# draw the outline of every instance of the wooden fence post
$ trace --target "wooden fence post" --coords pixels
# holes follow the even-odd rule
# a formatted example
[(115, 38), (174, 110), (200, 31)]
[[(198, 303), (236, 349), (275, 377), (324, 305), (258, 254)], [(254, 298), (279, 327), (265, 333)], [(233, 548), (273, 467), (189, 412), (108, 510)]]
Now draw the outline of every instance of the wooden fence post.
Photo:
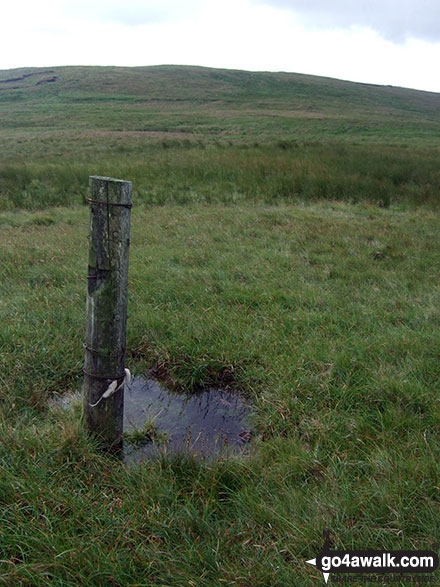
[(84, 375), (83, 385), (86, 423), (88, 429), (99, 441), (103, 448), (117, 451), (122, 445), (122, 436), (125, 365), (125, 354), (127, 303), (130, 218), (132, 203), (132, 189), (131, 182), (106, 177), (90, 176), (89, 183), (91, 211), (90, 216), (88, 280), (86, 312), (86, 325)]

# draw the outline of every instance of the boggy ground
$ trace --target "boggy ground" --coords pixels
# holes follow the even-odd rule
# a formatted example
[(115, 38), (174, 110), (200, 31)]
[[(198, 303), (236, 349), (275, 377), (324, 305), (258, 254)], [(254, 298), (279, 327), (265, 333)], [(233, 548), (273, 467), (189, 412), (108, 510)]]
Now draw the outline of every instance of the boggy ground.
[(337, 548), (430, 549), (439, 539), (439, 411), (437, 393), (439, 377), (439, 218), (434, 209), (391, 203), (387, 209), (373, 203), (301, 202), (268, 206), (262, 202), (133, 208), (127, 364), (136, 374), (152, 370), (171, 385), (191, 389), (224, 381), (252, 397), (257, 409), (256, 453), (248, 458), (202, 462), (186, 458), (156, 461), (130, 469), (101, 454), (83, 431), (79, 407), (71, 412), (47, 406), (50, 396), (76, 390), (81, 382), (87, 257), (87, 207), (48, 208), (41, 212), (11, 211), (1, 214), (0, 407), (0, 582), (6, 585), (268, 585), (317, 585), (323, 576), (305, 561), (315, 557), (322, 546), (322, 531), (330, 528)]

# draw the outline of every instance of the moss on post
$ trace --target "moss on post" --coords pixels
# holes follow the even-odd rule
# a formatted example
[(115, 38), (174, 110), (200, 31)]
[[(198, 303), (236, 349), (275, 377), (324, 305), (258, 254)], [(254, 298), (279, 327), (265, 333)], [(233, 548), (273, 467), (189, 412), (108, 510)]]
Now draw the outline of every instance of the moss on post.
[(99, 401), (112, 382), (116, 380), (120, 386), (124, 377), (127, 304), (130, 216), (132, 201), (131, 182), (104, 177), (90, 176), (89, 181), (91, 211), (90, 216), (88, 282), (86, 312), (86, 327), (84, 377), (85, 418), (88, 429), (106, 449), (118, 449), (122, 443), (123, 401), (123, 387), (108, 397)]

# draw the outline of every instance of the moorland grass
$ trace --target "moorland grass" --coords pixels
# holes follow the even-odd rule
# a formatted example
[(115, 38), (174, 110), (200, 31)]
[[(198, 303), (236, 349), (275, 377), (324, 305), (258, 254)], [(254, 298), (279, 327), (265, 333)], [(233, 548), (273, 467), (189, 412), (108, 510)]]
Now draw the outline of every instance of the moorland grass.
[(105, 153), (56, 157), (44, 155), (44, 150), (29, 155), (25, 162), (17, 161), (0, 164), (0, 210), (28, 209), (41, 210), (55, 206), (70, 206), (85, 202), (87, 195), (87, 176), (97, 174), (128, 179), (133, 182), (135, 202), (150, 206), (170, 204), (263, 202), (269, 204), (278, 204), (308, 200), (336, 200), (354, 203), (362, 201), (388, 206), (392, 203), (405, 206), (423, 204), (438, 208), (440, 184), (440, 151), (431, 149), (413, 149), (380, 145), (354, 145), (315, 143), (302, 144), (281, 141), (276, 144), (254, 146), (209, 146), (177, 142), (133, 148), (128, 152), (108, 149)]
[[(47, 71), (37, 68), (30, 70), (0, 71), (0, 113), (2, 121), (2, 137), (14, 137), (16, 147), (36, 135), (43, 140), (65, 138), (72, 140), (79, 135), (86, 139), (98, 131), (101, 136), (111, 133), (116, 141), (128, 132), (137, 137), (191, 140), (203, 139), (239, 142), (282, 140), (329, 140), (400, 144), (408, 143), (436, 147), (438, 143), (440, 100), (439, 94), (406, 89), (355, 83), (292, 73), (247, 72), (183, 66), (164, 66), (139, 68), (93, 67), (53, 67), (49, 77), (56, 75), (55, 83), (48, 83)], [(18, 79), (24, 73), (27, 77)]]
[(1, 367), (0, 582), (6, 585), (220, 585), (313, 586), (322, 581), (322, 575), (304, 561), (315, 557), (322, 545), (322, 530), (330, 528), (337, 548), (431, 548), (439, 539), (439, 413), (437, 395), (439, 376), (439, 220), (436, 212), (426, 207), (411, 209), (329, 201), (271, 205), (250, 202), (235, 206), (194, 204), (133, 209), (128, 336), (128, 365), (135, 374), (152, 370), (174, 387), (190, 389), (224, 380), (251, 396), (257, 408), (255, 452), (251, 457), (205, 462), (184, 458), (151, 462), (129, 469), (100, 453), (82, 429), (80, 405), (69, 411), (48, 405), (50, 396), (76, 390), (81, 380), (87, 250), (87, 208), (55, 208), (42, 212), (10, 211), (1, 215)]
[(162, 66), (139, 68), (60, 67), (0, 71), (0, 211), (19, 209), (37, 210), (55, 206), (71, 206), (85, 201), (88, 174), (101, 174), (133, 180), (136, 201), (149, 205), (199, 202), (220, 203), (264, 201), (269, 204), (309, 200), (367, 201), (388, 206), (390, 202), (438, 205), (440, 184), (438, 138), (440, 131), (440, 94), (355, 83), (290, 73), (257, 73), (194, 67)]

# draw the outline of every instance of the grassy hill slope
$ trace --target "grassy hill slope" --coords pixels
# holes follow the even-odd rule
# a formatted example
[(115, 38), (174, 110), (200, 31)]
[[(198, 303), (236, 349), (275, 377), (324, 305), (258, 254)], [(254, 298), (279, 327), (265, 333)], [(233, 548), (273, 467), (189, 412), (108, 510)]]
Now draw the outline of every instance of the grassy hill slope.
[(91, 173), (131, 178), (134, 182), (137, 201), (153, 204), (168, 202), (207, 201), (229, 202), (246, 199), (287, 200), (302, 198), (389, 201), (437, 202), (440, 183), (440, 154), (437, 146), (440, 133), (440, 94), (390, 87), (377, 86), (291, 73), (260, 73), (172, 65), (166, 66), (129, 68), (111, 67), (62, 67), (0, 71), (0, 80), (0, 208), (41, 208), (82, 202), (87, 185), (86, 178)]
[(390, 87), (375, 86), (291, 73), (263, 73), (180, 66), (129, 68), (105, 67), (58, 67), (46, 69), (24, 69), (0, 72), (0, 111), (2, 136), (63, 131), (70, 133), (88, 134), (93, 130), (120, 132), (160, 133), (161, 138), (176, 135), (187, 138), (244, 141), (283, 139), (352, 139), (367, 141), (434, 143), (440, 131), (440, 94)]

